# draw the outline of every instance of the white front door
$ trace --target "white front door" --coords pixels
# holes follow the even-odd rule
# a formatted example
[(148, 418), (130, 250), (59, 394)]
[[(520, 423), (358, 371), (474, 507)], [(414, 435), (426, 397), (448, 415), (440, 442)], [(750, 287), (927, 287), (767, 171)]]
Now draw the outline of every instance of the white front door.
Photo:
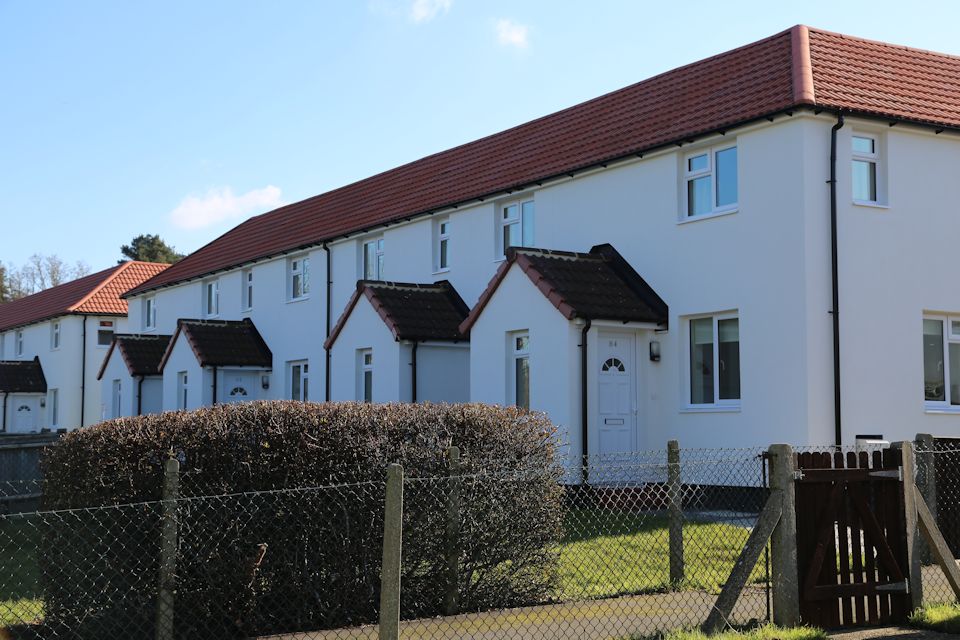
[(39, 415), (39, 399), (35, 397), (19, 397), (12, 402), (13, 418), (13, 432), (27, 432), (36, 431), (38, 427)]
[(117, 379), (112, 381), (112, 418), (118, 418), (122, 417), (122, 405), (121, 384), (121, 380)]
[(599, 333), (598, 338), (598, 422), (597, 453), (601, 455), (635, 450), (635, 444), (637, 413), (636, 394), (637, 380), (635, 361), (635, 338), (632, 334), (610, 333)]

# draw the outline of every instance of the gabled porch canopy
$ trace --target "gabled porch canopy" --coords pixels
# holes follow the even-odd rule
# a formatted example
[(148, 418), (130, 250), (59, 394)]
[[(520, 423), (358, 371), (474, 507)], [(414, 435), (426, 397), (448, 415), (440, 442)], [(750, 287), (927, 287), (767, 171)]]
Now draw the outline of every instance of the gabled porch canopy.
[(134, 377), (152, 376), (161, 375), (160, 363), (173, 336), (167, 335), (116, 334), (101, 366), (97, 379), (102, 379), (110, 359), (115, 353), (119, 353), (123, 360), (130, 375)]
[(35, 356), (34, 360), (22, 361), (0, 361), (0, 393), (47, 393), (47, 385), (39, 358)]
[(159, 365), (159, 369), (162, 373), (177, 341), (185, 338), (201, 367), (249, 367), (271, 369), (273, 362), (272, 353), (254, 324), (249, 318), (237, 321), (180, 319), (176, 331), (170, 339)]

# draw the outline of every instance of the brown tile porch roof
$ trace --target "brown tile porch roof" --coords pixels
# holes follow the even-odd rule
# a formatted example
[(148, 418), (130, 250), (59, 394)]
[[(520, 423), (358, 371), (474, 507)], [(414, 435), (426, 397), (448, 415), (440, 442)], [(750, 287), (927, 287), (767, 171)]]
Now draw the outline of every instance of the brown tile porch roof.
[(238, 321), (179, 319), (177, 329), (169, 341), (159, 367), (162, 371), (177, 341), (182, 337), (187, 340), (201, 367), (216, 366), (245, 366), (263, 368), (272, 368), (272, 353), (253, 323), (249, 318)]
[(97, 379), (101, 379), (108, 363), (115, 351), (120, 354), (131, 376), (142, 376), (161, 375), (160, 364), (172, 336), (164, 335), (116, 334), (105, 357), (98, 374)]
[(594, 246), (589, 253), (580, 253), (529, 248), (512, 248), (465, 321), (460, 326), (461, 331), (468, 332), (477, 320), (514, 264), (523, 271), (537, 288), (565, 318), (650, 323), (665, 325), (668, 319), (668, 306), (610, 244)]
[(0, 361), (0, 393), (46, 393), (47, 385), (39, 358), (35, 356), (34, 360), (18, 361)]
[(170, 267), (166, 264), (130, 261), (4, 304), (0, 304), (0, 332), (68, 314), (114, 315), (121, 316), (127, 314), (127, 303), (120, 295)]
[(430, 341), (468, 341), (468, 335), (461, 332), (458, 327), (468, 315), (469, 309), (452, 285), (447, 281), (441, 281), (434, 284), (399, 283), (361, 280), (341, 316), (324, 345), (326, 349), (331, 348), (345, 325), (360, 298), (365, 296), (397, 340)]

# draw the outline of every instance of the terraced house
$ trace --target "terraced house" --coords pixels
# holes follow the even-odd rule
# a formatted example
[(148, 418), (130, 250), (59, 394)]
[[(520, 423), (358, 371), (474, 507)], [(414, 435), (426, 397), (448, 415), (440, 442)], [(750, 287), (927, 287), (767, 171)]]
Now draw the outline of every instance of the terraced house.
[(124, 331), (127, 323), (127, 303), (119, 295), (164, 270), (168, 265), (133, 261), (124, 263), (0, 306), (0, 391), (2, 406), (0, 417), (0, 433), (34, 432), (43, 429), (70, 429), (99, 422), (102, 415), (100, 385), (96, 379), (97, 371), (116, 333)]
[[(798, 444), (851, 441), (863, 433), (903, 439), (919, 431), (960, 432), (960, 297), (951, 262), (960, 233), (960, 136), (960, 58), (797, 26), (755, 43), (685, 66), (542, 118), (252, 218), (127, 293), (130, 332), (162, 340), (178, 335), (150, 371), (162, 381), (162, 408), (170, 409), (250, 397), (381, 401), (464, 400), (522, 405), (550, 414), (572, 454), (601, 454), (658, 447), (670, 437), (690, 446), (751, 446), (779, 440)], [(118, 367), (102, 383), (128, 389), (138, 372)], [(129, 401), (115, 415), (133, 411)]]

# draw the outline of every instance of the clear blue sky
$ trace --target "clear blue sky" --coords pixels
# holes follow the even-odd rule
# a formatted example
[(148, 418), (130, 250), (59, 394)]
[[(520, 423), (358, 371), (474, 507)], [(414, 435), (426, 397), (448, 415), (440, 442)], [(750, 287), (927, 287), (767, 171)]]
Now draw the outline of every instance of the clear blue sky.
[(960, 55), (960, 2), (750, 2), (690, 0), (683, 2), (588, 2), (472, 0), (178, 1), (129, 2), (0, 0), (0, 261), (21, 264), (32, 252), (55, 253), (69, 261), (83, 260), (98, 270), (119, 259), (119, 245), (140, 233), (158, 233), (183, 252), (191, 252), (250, 215), (327, 190), (576, 103), (686, 63), (765, 37), (797, 23)]

